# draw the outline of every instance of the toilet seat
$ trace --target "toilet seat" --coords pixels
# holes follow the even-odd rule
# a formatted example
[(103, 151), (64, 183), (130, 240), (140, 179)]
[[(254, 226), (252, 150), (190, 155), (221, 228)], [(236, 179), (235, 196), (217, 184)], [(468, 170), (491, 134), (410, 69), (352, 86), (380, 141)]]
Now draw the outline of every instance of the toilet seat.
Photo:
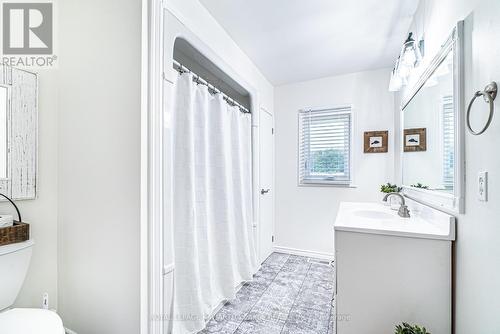
[(56, 313), (52, 311), (41, 309), (29, 309), (13, 308), (0, 313), (0, 326), (2, 334), (64, 334), (65, 332), (61, 318)]

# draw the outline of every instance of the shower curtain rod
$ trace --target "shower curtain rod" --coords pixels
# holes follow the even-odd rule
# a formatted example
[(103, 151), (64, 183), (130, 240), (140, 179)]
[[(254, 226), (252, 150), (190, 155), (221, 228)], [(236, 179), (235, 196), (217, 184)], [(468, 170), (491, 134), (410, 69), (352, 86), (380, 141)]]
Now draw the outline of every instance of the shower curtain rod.
[(241, 112), (251, 114), (251, 111), (235, 100), (231, 98), (226, 94), (203, 78), (176, 60), (173, 60), (173, 68), (180, 73), (193, 73), (193, 81), (200, 84), (207, 86), (214, 94), (218, 93), (222, 95), (225, 101), (232, 106), (238, 107)]

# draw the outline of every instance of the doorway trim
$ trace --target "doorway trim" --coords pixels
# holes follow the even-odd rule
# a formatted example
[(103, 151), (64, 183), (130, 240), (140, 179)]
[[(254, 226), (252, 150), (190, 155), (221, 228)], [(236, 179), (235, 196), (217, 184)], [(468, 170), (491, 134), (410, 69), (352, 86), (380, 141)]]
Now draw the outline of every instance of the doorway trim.
[(164, 334), (163, 307), (163, 250), (163, 191), (162, 186), (163, 172), (163, 154), (162, 150), (163, 132), (163, 118), (162, 107), (163, 103), (162, 84), (163, 62), (163, 7), (166, 3), (161, 0), (142, 0), (141, 91), (141, 199), (140, 234), (140, 334)]

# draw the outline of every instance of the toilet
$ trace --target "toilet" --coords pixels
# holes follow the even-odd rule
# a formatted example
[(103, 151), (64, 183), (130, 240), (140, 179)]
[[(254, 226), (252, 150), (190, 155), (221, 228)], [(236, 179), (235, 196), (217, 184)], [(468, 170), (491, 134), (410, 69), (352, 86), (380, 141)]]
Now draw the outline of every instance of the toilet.
[(34, 240), (29, 240), (24, 242), (12, 244), (0, 247), (0, 333), (5, 334), (64, 334), (65, 332), (61, 318), (53, 311), (42, 309), (18, 308), (11, 308), (23, 284), (30, 262)]

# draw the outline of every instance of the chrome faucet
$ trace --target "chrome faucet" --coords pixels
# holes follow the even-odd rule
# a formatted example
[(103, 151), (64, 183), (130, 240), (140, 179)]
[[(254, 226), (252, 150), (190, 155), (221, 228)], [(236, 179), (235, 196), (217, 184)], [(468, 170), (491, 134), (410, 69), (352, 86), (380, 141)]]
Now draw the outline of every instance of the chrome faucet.
[(384, 198), (383, 199), (384, 202), (387, 202), (388, 198), (393, 195), (396, 196), (398, 196), (401, 200), (401, 205), (398, 211), (398, 215), (401, 217), (406, 218), (410, 218), (410, 211), (409, 211), (407, 206), (405, 203), (405, 198), (400, 193), (396, 192), (393, 192), (386, 194)]

